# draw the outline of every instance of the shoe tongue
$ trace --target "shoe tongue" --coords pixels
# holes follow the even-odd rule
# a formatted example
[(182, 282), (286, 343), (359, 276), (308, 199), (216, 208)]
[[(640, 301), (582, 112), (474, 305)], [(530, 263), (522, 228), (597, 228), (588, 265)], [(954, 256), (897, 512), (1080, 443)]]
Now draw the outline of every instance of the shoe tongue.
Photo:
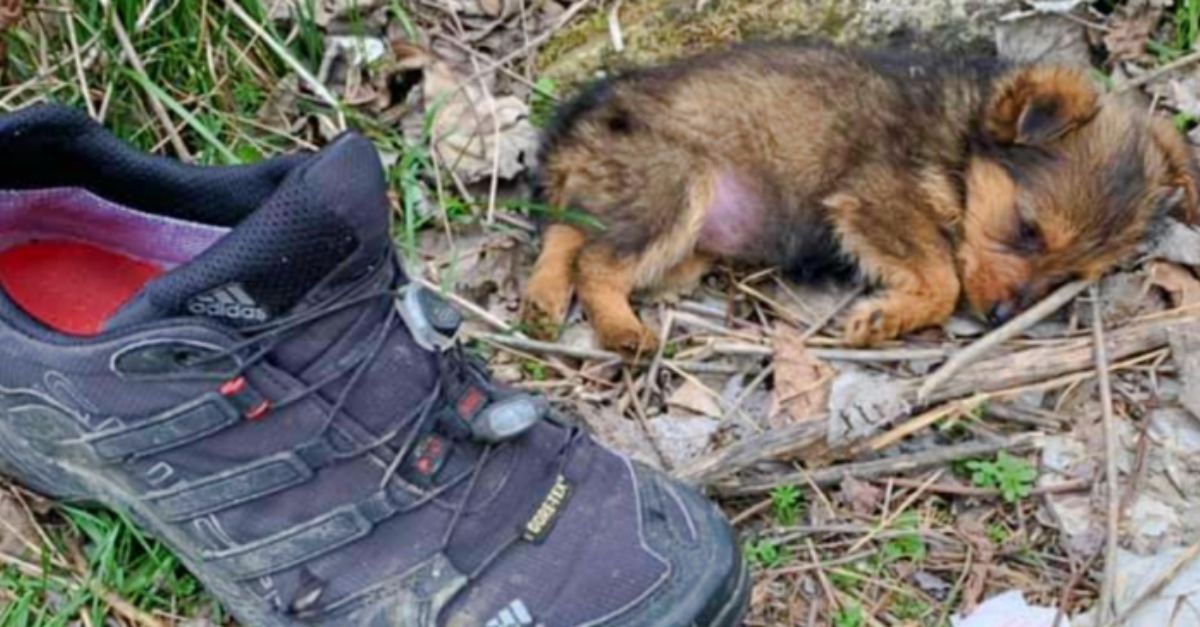
[(373, 145), (363, 137), (348, 132), (292, 171), (268, 199), (229, 233), (195, 259), (156, 280), (109, 321), (108, 328), (170, 316), (202, 315), (233, 326), (260, 324), (290, 311), (320, 284), (334, 285), (360, 276), (382, 258), (390, 245), (387, 189), (382, 167)]

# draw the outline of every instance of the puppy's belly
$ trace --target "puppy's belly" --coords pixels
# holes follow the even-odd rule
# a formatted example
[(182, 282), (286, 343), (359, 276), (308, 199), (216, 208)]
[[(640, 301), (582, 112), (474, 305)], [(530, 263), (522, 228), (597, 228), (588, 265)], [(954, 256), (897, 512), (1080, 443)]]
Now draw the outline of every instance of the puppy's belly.
[(856, 261), (846, 254), (829, 223), (818, 211), (789, 211), (771, 196), (763, 193), (750, 180), (725, 171), (716, 180), (711, 200), (706, 212), (697, 246), (699, 252), (738, 262), (759, 265), (779, 265), (793, 280), (808, 281), (829, 279), (840, 281), (851, 280), (856, 272)]
[(762, 230), (766, 208), (761, 196), (753, 187), (733, 173), (725, 170), (715, 180), (711, 203), (705, 210), (705, 217), (696, 248), (702, 252), (732, 259), (744, 259), (756, 257), (756, 247), (761, 247)]

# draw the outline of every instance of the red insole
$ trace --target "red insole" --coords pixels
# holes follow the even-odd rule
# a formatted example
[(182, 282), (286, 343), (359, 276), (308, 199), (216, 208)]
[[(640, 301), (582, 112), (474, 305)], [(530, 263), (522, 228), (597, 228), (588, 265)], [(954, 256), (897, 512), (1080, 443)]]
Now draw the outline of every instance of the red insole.
[(53, 329), (73, 335), (87, 336), (99, 333), (108, 319), (151, 280), (163, 273), (161, 268), (97, 246), (67, 241), (44, 241), (19, 245), (0, 252), (0, 284), (11, 298), (28, 313)]

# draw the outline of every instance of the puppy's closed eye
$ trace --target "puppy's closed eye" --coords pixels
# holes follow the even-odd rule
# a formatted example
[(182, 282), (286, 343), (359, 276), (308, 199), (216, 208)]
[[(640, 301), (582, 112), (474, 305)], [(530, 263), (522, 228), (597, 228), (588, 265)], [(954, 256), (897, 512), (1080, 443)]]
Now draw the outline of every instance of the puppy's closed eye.
[(1025, 254), (1037, 254), (1045, 251), (1045, 240), (1040, 227), (1037, 223), (1027, 218), (1021, 217), (1018, 221), (1015, 235), (1009, 245), (1016, 251)]

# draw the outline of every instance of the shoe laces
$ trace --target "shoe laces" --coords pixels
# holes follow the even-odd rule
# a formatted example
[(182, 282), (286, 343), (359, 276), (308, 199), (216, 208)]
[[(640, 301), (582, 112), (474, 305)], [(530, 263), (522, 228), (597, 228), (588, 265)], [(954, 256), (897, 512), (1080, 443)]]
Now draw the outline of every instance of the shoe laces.
[[(304, 400), (344, 378), (346, 382), (333, 400), (313, 438), (323, 437), (343, 411), (351, 393), (359, 384), (388, 342), (394, 330), (404, 323), (397, 304), (408, 284), (393, 254), (388, 262), (396, 265), (395, 280), (386, 288), (373, 288), (356, 295), (357, 285), (350, 285), (314, 306), (262, 324), (241, 328), (244, 338), (220, 350), (194, 360), (189, 365), (195, 367), (233, 358), (237, 367), (221, 374), (235, 380), (266, 359), (283, 343), (311, 326), (339, 313), (360, 308), (375, 307), (384, 308), (383, 319), (364, 342), (369, 348), (339, 362), (328, 374), (299, 388), (288, 396), (270, 403), (269, 412), (276, 413)], [(449, 347), (434, 352), (437, 374), (432, 387), (415, 407), (397, 418), (385, 433), (350, 450), (334, 452), (333, 459), (339, 461), (383, 451), (392, 457), (380, 479), (380, 489), (387, 488), (424, 433), (430, 432), (445, 409), (454, 402), (450, 392), (466, 385), (476, 386), (489, 392), (494, 402), (517, 393), (497, 387), (491, 380), (483, 363), (468, 353), (457, 339)], [(452, 517), (443, 534), (438, 550), (444, 553), (470, 503), (482, 470), (498, 449), (508, 442), (480, 442), (467, 438), (451, 436), (457, 447), (473, 442), (482, 448), (469, 468), (426, 489), (406, 481), (398, 485), (418, 497), (397, 511), (398, 516), (435, 502), (449, 509)], [(304, 569), (308, 583), (300, 587), (289, 607), (292, 612), (309, 611), (319, 597), (322, 584)], [(476, 579), (508, 549), (521, 539), (518, 531), (503, 541), (473, 569), (465, 574), (470, 581)], [(584, 434), (577, 426), (555, 421), (568, 431), (555, 457), (559, 471), (565, 467), (570, 451)], [(463, 494), (452, 502), (446, 502), (447, 493), (465, 483)]]

